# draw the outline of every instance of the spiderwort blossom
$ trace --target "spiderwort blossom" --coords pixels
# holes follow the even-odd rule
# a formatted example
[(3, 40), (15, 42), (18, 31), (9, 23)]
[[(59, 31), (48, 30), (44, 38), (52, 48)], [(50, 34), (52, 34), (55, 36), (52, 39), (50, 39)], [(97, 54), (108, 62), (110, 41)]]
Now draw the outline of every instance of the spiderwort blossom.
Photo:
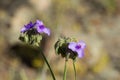
[(35, 23), (30, 22), (26, 25), (24, 25), (24, 26), (21, 30), (20, 32), (23, 33), (27, 31), (28, 30), (29, 30), (34, 27)]
[(49, 37), (50, 33), (50, 29), (45, 27), (42, 21), (38, 20), (36, 22), (37, 31), (40, 33), (46, 33)]
[(75, 52), (77, 52), (79, 58), (82, 58), (84, 55), (84, 50), (86, 46), (85, 42), (81, 41), (77, 42), (79, 43), (75, 42), (70, 42), (68, 46), (68, 48)]

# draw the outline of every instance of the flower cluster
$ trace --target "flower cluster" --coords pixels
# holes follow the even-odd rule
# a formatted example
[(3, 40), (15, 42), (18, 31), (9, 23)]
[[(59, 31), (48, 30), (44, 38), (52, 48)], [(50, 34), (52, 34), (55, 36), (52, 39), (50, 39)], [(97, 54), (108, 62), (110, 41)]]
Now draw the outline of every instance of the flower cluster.
[(21, 33), (25, 33), (27, 31), (31, 29), (36, 28), (37, 32), (40, 33), (46, 33), (49, 37), (50, 33), (50, 29), (45, 27), (42, 21), (38, 20), (37, 19), (35, 23), (33, 23), (31, 22), (26, 25), (23, 25), (25, 26), (21, 29)]
[(86, 46), (86, 44), (82, 41), (77, 42), (75, 39), (70, 38), (66, 38), (64, 37), (65, 38), (61, 38), (56, 42), (55, 46), (55, 50), (57, 54), (61, 54), (61, 56), (66, 58), (69, 53), (70, 53), (69, 58), (74, 59), (72, 60), (76, 59), (76, 57), (82, 58), (84, 55), (84, 50)]
[(41, 33), (44, 33), (48, 35), (49, 37), (50, 35), (50, 29), (44, 26), (43, 22), (39, 20), (35, 20), (37, 21), (34, 23), (30, 22), (26, 25), (23, 25), (25, 26), (21, 29), (20, 33), (21, 31), (21, 34), (19, 38), (20, 40), (28, 44), (33, 45), (39, 46), (41, 39), (42, 41), (42, 37)]

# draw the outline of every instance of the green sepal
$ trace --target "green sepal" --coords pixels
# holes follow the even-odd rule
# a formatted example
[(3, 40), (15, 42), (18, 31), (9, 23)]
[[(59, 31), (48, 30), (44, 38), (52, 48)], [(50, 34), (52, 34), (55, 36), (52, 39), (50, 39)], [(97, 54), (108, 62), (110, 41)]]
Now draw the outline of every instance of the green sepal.
[(21, 33), (20, 37), (19, 38), (21, 41), (27, 44), (29, 44), (35, 46), (39, 46), (40, 43), (42, 39), (42, 35), (41, 35), (34, 29), (30, 30), (25, 32), (26, 33)]

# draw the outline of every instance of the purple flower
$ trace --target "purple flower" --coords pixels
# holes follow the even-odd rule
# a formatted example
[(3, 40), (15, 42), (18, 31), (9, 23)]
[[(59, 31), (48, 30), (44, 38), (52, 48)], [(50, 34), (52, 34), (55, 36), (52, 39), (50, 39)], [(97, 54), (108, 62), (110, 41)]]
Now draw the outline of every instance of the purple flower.
[(81, 58), (84, 56), (84, 50), (86, 46), (85, 42), (81, 41), (77, 42), (79, 43), (75, 42), (70, 42), (68, 46), (68, 48), (72, 50), (73, 51), (77, 52), (78, 53), (78, 57)]
[(37, 31), (40, 33), (46, 33), (49, 37), (50, 33), (50, 29), (45, 27), (42, 21), (38, 20), (36, 22)]
[(27, 31), (28, 30), (29, 30), (34, 27), (35, 24), (31, 23), (33, 22), (30, 22), (26, 25), (24, 25), (24, 26), (21, 30), (20, 32), (23, 33)]

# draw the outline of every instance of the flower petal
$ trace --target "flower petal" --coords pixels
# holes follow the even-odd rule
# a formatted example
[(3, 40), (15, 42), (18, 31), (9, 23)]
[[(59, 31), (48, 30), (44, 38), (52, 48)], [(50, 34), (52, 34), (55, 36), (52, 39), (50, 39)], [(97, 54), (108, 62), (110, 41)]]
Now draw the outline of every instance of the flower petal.
[(27, 26), (29, 29), (34, 27), (34, 25), (30, 20), (30, 22)]
[(39, 28), (41, 27), (39, 26), (38, 25), (37, 30), (39, 33), (43, 33), (43, 29)]
[(85, 42), (83, 41), (79, 41), (78, 44), (82, 46), (81, 47), (83, 50), (86, 46)]
[(42, 21), (38, 20), (36, 22), (36, 26), (37, 30), (39, 33), (43, 33), (43, 32), (47, 34), (49, 37), (50, 33), (50, 29), (45, 27)]
[(28, 30), (24, 27), (23, 27), (20, 32), (23, 33)]
[(38, 20), (36, 22), (37, 27), (43, 25), (44, 25), (42, 21)]
[(34, 27), (34, 24), (31, 22), (30, 22), (26, 25), (24, 25), (24, 26), (21, 30), (20, 32), (23, 33), (28, 30), (29, 30)]
[(80, 58), (84, 57), (84, 50), (80, 49), (82, 50), (77, 51), (79, 59)]
[(50, 29), (45, 27), (43, 30), (43, 32), (47, 34), (49, 37), (50, 35)]
[(74, 42), (70, 42), (68, 46), (68, 48), (72, 50), (72, 51), (76, 51), (76, 50), (75, 46), (78, 45)]

